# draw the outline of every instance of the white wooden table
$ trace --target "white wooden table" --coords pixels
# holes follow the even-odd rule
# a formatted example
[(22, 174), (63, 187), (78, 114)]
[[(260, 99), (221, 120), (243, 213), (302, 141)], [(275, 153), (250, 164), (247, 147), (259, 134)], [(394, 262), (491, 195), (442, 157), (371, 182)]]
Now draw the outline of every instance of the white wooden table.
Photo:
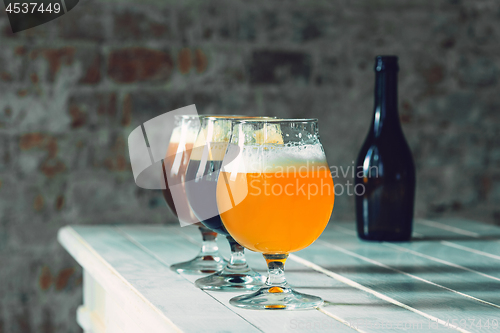
[[(414, 241), (410, 243), (368, 243), (357, 240), (353, 223), (331, 222), (319, 240), (305, 250), (292, 254), (286, 264), (286, 275), (289, 283), (298, 290), (323, 297), (325, 304), (319, 310), (299, 311), (261, 311), (238, 309), (228, 304), (229, 299), (242, 292), (207, 292), (197, 289), (193, 283), (199, 276), (177, 274), (169, 269), (170, 264), (190, 259), (197, 253), (201, 239), (198, 230), (192, 227), (164, 226), (74, 226), (62, 228), (59, 233), (59, 241), (84, 269), (84, 304), (77, 310), (77, 321), (85, 332), (226, 332), (357, 332), (387, 332), (391, 331), (430, 332), (456, 331), (465, 332), (500, 332), (500, 227), (458, 219), (442, 220), (415, 220)], [(248, 263), (260, 272), (265, 272), (265, 262), (261, 255), (247, 251)], [(228, 246), (222, 238), (218, 243), (224, 255), (228, 257)]]

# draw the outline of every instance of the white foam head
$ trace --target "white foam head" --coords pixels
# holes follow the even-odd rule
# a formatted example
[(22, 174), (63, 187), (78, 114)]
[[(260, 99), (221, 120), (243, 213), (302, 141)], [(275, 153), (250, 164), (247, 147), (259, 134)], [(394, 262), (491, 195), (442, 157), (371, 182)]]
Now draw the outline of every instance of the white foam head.
[(326, 158), (322, 146), (318, 144), (310, 145), (274, 144), (255, 145), (245, 146), (241, 149), (238, 145), (231, 144), (228, 149), (222, 169), (223, 172), (238, 173), (251, 173), (282, 172), (288, 168), (294, 166), (327, 166)]

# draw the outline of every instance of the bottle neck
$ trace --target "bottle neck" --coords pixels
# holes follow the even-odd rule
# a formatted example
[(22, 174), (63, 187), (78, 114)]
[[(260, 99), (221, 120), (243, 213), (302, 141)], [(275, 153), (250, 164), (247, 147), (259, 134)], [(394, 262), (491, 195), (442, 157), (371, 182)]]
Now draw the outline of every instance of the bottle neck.
[(398, 106), (397, 85), (397, 71), (393, 70), (388, 70), (384, 71), (376, 72), (375, 93), (375, 99), (373, 123), (372, 131), (376, 137), (380, 136), (383, 128), (392, 127), (400, 128), (397, 104)]

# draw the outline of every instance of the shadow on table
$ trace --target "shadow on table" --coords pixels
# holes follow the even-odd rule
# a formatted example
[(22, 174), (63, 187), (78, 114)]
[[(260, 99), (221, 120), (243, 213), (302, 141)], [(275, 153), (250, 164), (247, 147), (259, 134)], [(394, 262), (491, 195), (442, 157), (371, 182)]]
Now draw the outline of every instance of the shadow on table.
[[(374, 282), (372, 283), (364, 281), (357, 282), (364, 286), (383, 293), (392, 292), (396, 291), (399, 294), (418, 292), (447, 292), (447, 290), (441, 287), (416, 280), (411, 280), (407, 282)], [(453, 282), (434, 280), (431, 281), (446, 288), (464, 293), (477, 292), (488, 292), (500, 289), (500, 281), (483, 281), (480, 283), (476, 284), (469, 282)], [(291, 287), (298, 290), (307, 289), (339, 290), (353, 288), (353, 287), (347, 285), (339, 286), (330, 286), (298, 285), (292, 284)], [(485, 296), (478, 296), (479, 299)], [(488, 301), (492, 302), (489, 296)]]
[[(428, 273), (434, 273), (437, 275), (444, 273), (462, 274), (468, 271), (453, 266), (437, 265), (415, 266), (417, 265), (390, 265), (391, 269), (375, 265), (365, 266), (349, 265), (329, 266), (322, 266), (326, 269), (332, 272), (337, 273), (342, 275), (347, 274), (402, 274), (396, 270), (411, 274)], [(484, 274), (493, 273), (500, 273), (500, 265), (495, 265), (481, 266), (477, 265), (473, 266), (468, 264), (467, 268)], [(286, 270), (286, 272), (290, 272), (295, 271), (292, 269), (290, 270)], [(304, 271), (297, 270), (297, 272), (302, 272)], [(476, 273), (470, 272), (471, 275)], [(500, 279), (500, 276), (495, 277)]]
[(290, 284), (290, 287), (293, 289), (298, 291), (303, 290), (312, 289), (312, 290), (316, 289), (321, 290), (341, 290), (351, 288), (353, 288), (347, 285), (339, 286), (318, 286), (308, 285), (306, 286), (302, 285)]
[[(408, 303), (406, 300), (404, 303), (420, 310), (429, 309), (450, 309), (450, 302), (455, 302), (458, 300), (454, 297), (441, 297), (443, 298), (416, 299), (412, 302)], [(390, 303), (380, 300), (380, 302), (372, 303), (357, 303), (343, 302), (324, 299), (324, 304), (322, 307), (326, 308), (330, 307), (339, 306), (350, 306), (357, 307), (361, 306), (378, 307), (384, 308), (393, 307), (394, 305)], [(494, 304), (499, 304), (500, 298), (497, 298), (489, 301)], [(494, 313), (498, 309), (491, 307), (492, 312), (490, 313)]]
[(413, 237), (410, 242), (414, 242), (437, 241), (500, 241), (500, 235), (487, 235), (489, 236), (484, 235), (484, 236), (477, 237), (463, 236), (433, 236)]
[[(371, 289), (374, 289), (384, 293), (396, 290), (398, 294), (418, 292), (428, 292), (430, 293), (435, 292), (446, 293), (450, 292), (441, 287), (431, 284), (425, 283), (415, 280), (414, 281), (394, 283), (395, 282), (372, 283), (370, 284), (362, 283)], [(487, 297), (490, 302), (491, 297), (486, 294), (487, 292), (492, 296), (496, 296), (493, 291), (500, 289), (500, 282), (490, 281), (483, 281), (480, 283), (476, 284), (469, 282), (452, 282), (433, 280), (433, 282), (451, 290), (461, 292), (470, 295), (471, 292), (480, 292), (485, 294), (477, 296), (479, 298)], [(500, 298), (496, 297), (494, 298), (498, 299)]]

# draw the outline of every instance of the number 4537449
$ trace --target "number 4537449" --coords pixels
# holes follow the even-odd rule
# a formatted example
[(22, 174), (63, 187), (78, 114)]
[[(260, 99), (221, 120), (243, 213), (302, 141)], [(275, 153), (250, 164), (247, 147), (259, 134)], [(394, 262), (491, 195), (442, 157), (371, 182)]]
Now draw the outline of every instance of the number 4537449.
[(59, 13), (61, 9), (61, 5), (58, 3), (48, 3), (44, 8), (44, 3), (29, 3), (25, 2), (23, 3), (9, 3), (6, 9), (6, 12), (15, 14), (20, 13), (46, 13), (44, 12), (51, 13)]

